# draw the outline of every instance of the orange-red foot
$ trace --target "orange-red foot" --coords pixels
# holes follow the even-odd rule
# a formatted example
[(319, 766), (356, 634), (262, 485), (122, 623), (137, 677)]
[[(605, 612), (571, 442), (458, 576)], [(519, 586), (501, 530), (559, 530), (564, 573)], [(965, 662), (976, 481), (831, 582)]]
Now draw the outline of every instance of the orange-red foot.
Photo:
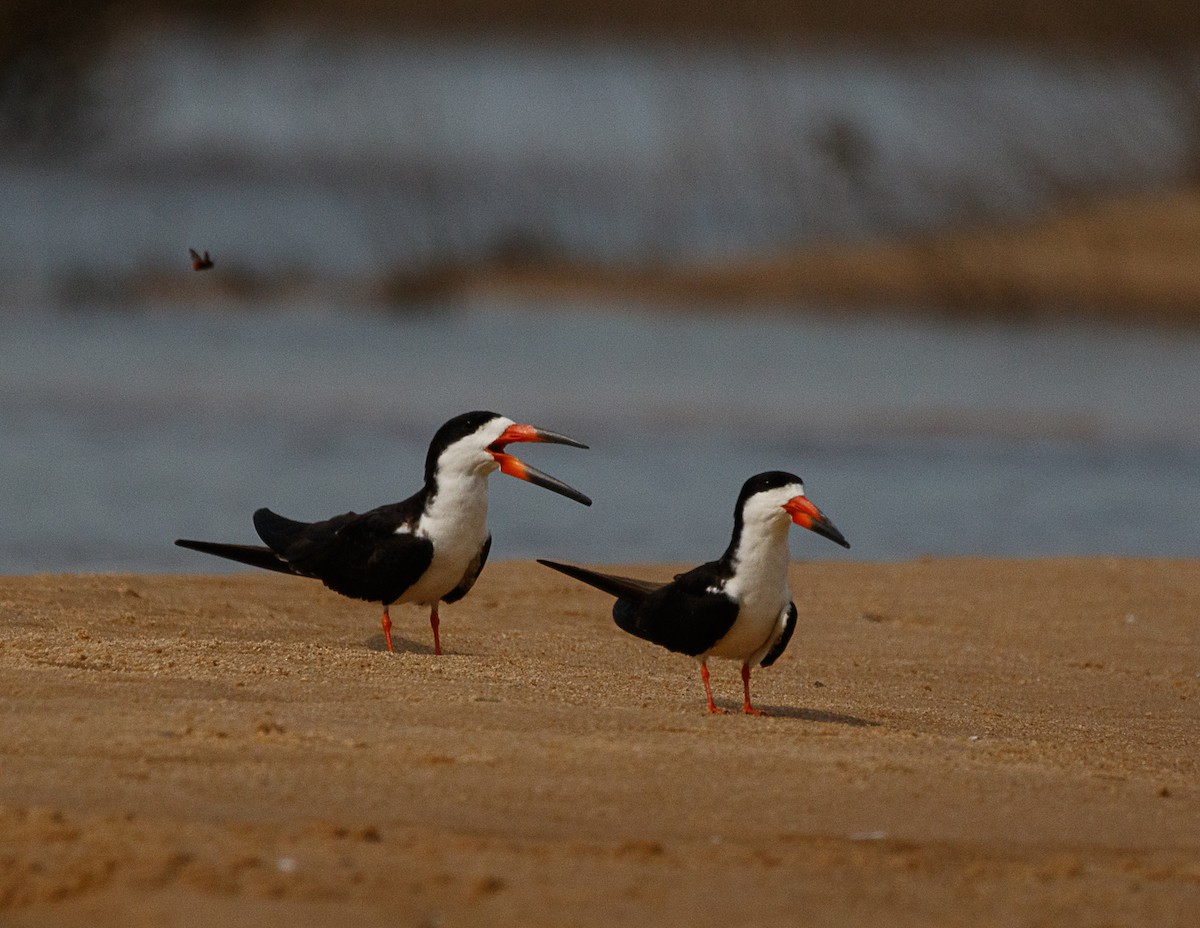
[(743, 708), (742, 713), (755, 716), (763, 716), (767, 715), (764, 711), (754, 707), (750, 704), (746, 703)]

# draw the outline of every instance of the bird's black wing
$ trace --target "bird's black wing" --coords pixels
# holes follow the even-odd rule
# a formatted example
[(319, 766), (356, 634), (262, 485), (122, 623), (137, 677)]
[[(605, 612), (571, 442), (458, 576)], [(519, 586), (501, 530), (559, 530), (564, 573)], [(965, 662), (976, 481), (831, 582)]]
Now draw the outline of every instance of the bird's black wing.
[(739, 611), (738, 604), (720, 590), (718, 562), (711, 562), (680, 575), (672, 582), (652, 593), (639, 603), (619, 599), (614, 606), (614, 620), (623, 630), (676, 652), (697, 656), (710, 649), (732, 628)]
[(782, 631), (760, 663), (761, 667), (769, 667), (784, 653), (791, 639), (796, 626), (798, 613), (794, 602), (789, 602), (787, 615), (784, 627)]
[(404, 530), (416, 524), (416, 516), (409, 500), (359, 514), (351, 512), (319, 522), (305, 523), (288, 519), (262, 508), (254, 514), (255, 528), (264, 541), (299, 574), (318, 579), (334, 591), (353, 598), (382, 603), (392, 603), (420, 578), (432, 561), (433, 547), (431, 541)]
[(617, 597), (613, 610), (614, 621), (624, 631), (672, 650), (695, 656), (709, 649), (729, 631), (737, 616), (738, 606), (725, 595), (711, 590), (719, 581), (718, 562), (709, 563), (677, 576), (673, 582), (665, 584), (612, 575), (572, 565), (539, 559), (540, 563)]
[(478, 555), (468, 567), (460, 583), (441, 599), (447, 603), (454, 603), (461, 599), (468, 593), (475, 583), (485, 564), (489, 553), (492, 541), (491, 535), (489, 534)]

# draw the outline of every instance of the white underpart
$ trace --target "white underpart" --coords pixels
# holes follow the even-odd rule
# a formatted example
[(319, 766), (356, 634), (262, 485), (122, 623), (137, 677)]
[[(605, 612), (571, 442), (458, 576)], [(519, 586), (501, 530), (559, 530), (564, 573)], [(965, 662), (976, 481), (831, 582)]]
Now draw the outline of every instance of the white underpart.
[(791, 485), (759, 493), (747, 500), (743, 513), (743, 528), (733, 563), (733, 575), (724, 585), (723, 592), (740, 604), (738, 616), (729, 632), (704, 655), (733, 659), (752, 664), (761, 660), (784, 628), (791, 596), (788, 581), (789, 552), (788, 537), (791, 517), (782, 507), (789, 499), (804, 495), (801, 484)]
[(399, 602), (432, 605), (458, 586), (487, 539), (488, 477), (500, 467), (487, 449), (514, 421), (501, 417), (489, 422), (477, 432), (462, 439), (447, 448), (437, 460), (437, 491), (413, 531), (432, 541), (434, 554), (430, 566), (418, 581), (405, 592)]

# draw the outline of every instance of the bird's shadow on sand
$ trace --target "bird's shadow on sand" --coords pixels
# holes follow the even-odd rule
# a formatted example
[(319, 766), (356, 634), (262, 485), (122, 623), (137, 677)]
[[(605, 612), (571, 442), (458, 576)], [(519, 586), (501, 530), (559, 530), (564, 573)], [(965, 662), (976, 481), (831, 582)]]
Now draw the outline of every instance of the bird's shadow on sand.
[[(804, 721), (837, 724), (855, 727), (877, 727), (882, 723), (850, 715), (808, 708), (788, 706), (773, 706), (759, 706), (767, 717), (793, 719)], [(740, 706), (729, 706), (731, 712), (740, 711)]]
[[(432, 644), (419, 642), (393, 633), (392, 638), (394, 653), (407, 653), (427, 655), (434, 655), (434, 649)], [(365, 642), (366, 649), (387, 653), (386, 638), (380, 633), (369, 637)]]

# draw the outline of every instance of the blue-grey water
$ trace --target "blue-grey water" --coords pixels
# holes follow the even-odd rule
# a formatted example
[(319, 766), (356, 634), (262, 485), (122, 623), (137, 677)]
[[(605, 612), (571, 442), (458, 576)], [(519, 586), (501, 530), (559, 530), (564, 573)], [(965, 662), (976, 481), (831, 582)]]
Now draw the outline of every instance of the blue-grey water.
[[(1185, 91), (1198, 63), (980, 47), (869, 49), (513, 39), (352, 38), (269, 30), (230, 34), (162, 24), (117, 37), (83, 77), (77, 108), (34, 133), (44, 144), (4, 132), (0, 152), (0, 571), (224, 569), (220, 562), (172, 547), (175, 536), (254, 541), (249, 514), (261, 505), (307, 519), (396, 500), (416, 490), (427, 440), (446, 417), (482, 406), (583, 438), (593, 449), (524, 448), (526, 459), (596, 497), (591, 510), (508, 478), (493, 478), (495, 557), (695, 561), (721, 552), (740, 482), (761, 469), (794, 469), (854, 545), (848, 556), (1111, 554), (1192, 555), (1197, 549), (1197, 336), (1098, 328), (957, 327), (910, 318), (647, 313), (628, 305), (517, 306), (479, 299), (420, 316), (371, 315), (348, 305), (394, 270), (506, 253), (563, 255), (589, 263), (675, 264), (1037, 214), (1072, 196), (1171, 184), (1194, 166), (1195, 112)], [(266, 278), (291, 288), (300, 304), (233, 313), (194, 311), (209, 285)], [(795, 531), (797, 556), (847, 557), (828, 541)], [(186, 268), (186, 247), (212, 249), (218, 270), (199, 278)]]
[(547, 445), (514, 447), (523, 458), (595, 497), (592, 509), (498, 474), (492, 480), (493, 558), (551, 556), (584, 561), (696, 561), (718, 555), (727, 541), (737, 489), (746, 477), (763, 469), (791, 469), (804, 477), (809, 493), (854, 544), (849, 553), (800, 529), (793, 532), (793, 553), (802, 558), (896, 559), (924, 555), (1194, 555), (1200, 548), (1200, 337), (1194, 334), (1071, 326), (1043, 329), (991, 324), (955, 326), (903, 317), (651, 314), (626, 305), (516, 306), (480, 299), (437, 314), (399, 317), (312, 306), (236, 314), (7, 311), (0, 347), (0, 571), (219, 571), (224, 563), (171, 546), (177, 536), (253, 542), (250, 513), (261, 505), (306, 520), (398, 500), (417, 489), (428, 439), (441, 421), (468, 408), (489, 408), (587, 440), (590, 451)]

